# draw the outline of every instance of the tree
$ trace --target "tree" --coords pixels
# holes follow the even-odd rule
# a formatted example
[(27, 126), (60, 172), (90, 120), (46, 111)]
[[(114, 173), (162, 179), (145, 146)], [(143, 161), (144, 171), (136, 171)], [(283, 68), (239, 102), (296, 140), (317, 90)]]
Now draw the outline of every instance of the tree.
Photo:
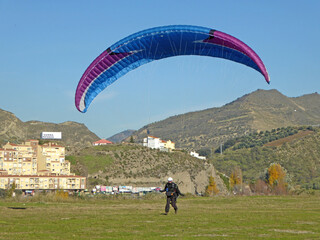
[(134, 143), (134, 140), (132, 135), (130, 138), (130, 143)]
[(198, 152), (200, 156), (204, 156), (208, 158), (210, 157), (211, 153), (211, 149), (209, 148), (202, 148), (197, 151)]
[(286, 174), (284, 170), (282, 169), (281, 165), (276, 163), (272, 163), (268, 169), (266, 178), (267, 182), (270, 186), (273, 186), (279, 184), (279, 183), (284, 181), (285, 179)]
[(11, 188), (10, 186), (8, 190), (7, 191), (7, 197), (13, 197), (13, 194), (16, 188), (16, 185), (14, 181), (11, 186)]
[(216, 185), (216, 184), (215, 180), (213, 176), (210, 176), (209, 179), (209, 184), (206, 189), (206, 192), (205, 192), (207, 196), (213, 196), (213, 195), (218, 193), (219, 191)]
[(266, 177), (266, 181), (274, 192), (277, 194), (283, 194), (287, 192), (287, 185), (288, 185), (286, 181), (286, 171), (280, 164), (276, 163), (272, 163), (267, 170)]
[(230, 185), (231, 189), (232, 189), (237, 192), (239, 191), (242, 192), (242, 172), (240, 168), (240, 167), (236, 166), (238, 167), (235, 167), (230, 176)]

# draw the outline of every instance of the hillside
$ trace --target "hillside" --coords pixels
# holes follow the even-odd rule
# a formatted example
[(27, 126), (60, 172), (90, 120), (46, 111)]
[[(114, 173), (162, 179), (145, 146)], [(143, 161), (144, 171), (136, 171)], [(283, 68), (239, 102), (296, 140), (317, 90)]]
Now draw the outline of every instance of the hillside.
[[(235, 143), (224, 151), (222, 155), (218, 153), (213, 154), (212, 159), (212, 163), (216, 168), (218, 170), (225, 173), (230, 176), (232, 170), (237, 166), (241, 167), (244, 181), (249, 183), (258, 179), (265, 174), (265, 169), (267, 169), (271, 163), (278, 163), (286, 169), (289, 175), (293, 185), (300, 185), (306, 188), (311, 188), (320, 189), (320, 128), (310, 128), (313, 130), (298, 130), (295, 134), (275, 140), (265, 144), (264, 146), (258, 146), (250, 147), (250, 145), (255, 143), (255, 137), (251, 136), (243, 137), (241, 141)], [(249, 143), (247, 147), (239, 148), (237, 146), (243, 143)]]
[(215, 177), (221, 192), (226, 192), (221, 175), (216, 173), (215, 169), (229, 176), (236, 167), (241, 167), (244, 183), (249, 184), (254, 182), (265, 174), (265, 170), (273, 163), (278, 163), (286, 169), (291, 180), (290, 185), (295, 186), (300, 185), (305, 188), (311, 188), (320, 189), (320, 135), (320, 127), (286, 127), (252, 134), (238, 138), (233, 141), (229, 140), (229, 145), (223, 150), (223, 154), (213, 152), (207, 161), (200, 160), (192, 157), (183, 151), (178, 151), (171, 153), (163, 152), (143, 147), (137, 144), (118, 144), (103, 146), (88, 147), (81, 150), (78, 154), (66, 157), (72, 164), (72, 171), (88, 177), (88, 181), (92, 185), (106, 184), (107, 185), (162, 186), (168, 176), (172, 176), (185, 192), (203, 192), (208, 183), (208, 179), (211, 174)]
[(255, 132), (239, 137), (230, 139), (223, 143), (224, 144), (215, 150), (216, 153), (221, 153), (221, 151), (225, 151), (227, 149), (232, 148), (232, 150), (235, 150), (243, 148), (252, 148), (258, 146), (279, 146), (287, 142), (290, 142), (296, 139), (298, 139), (313, 133), (319, 128), (308, 126), (293, 127), (289, 127), (283, 127), (275, 129), (263, 131)]
[(136, 130), (126, 130), (124, 131), (123, 131), (108, 138), (106, 139), (108, 140), (115, 143), (119, 143), (121, 142), (132, 135), (135, 131)]
[(88, 177), (88, 181), (90, 185), (102, 184), (111, 185), (155, 186), (163, 187), (166, 181), (169, 176), (173, 177), (174, 181), (179, 184), (180, 191), (192, 193), (199, 192), (204, 193), (205, 188), (208, 184), (210, 174), (215, 178), (221, 193), (225, 192), (225, 188), (223, 183), (219, 176), (217, 176), (213, 166), (205, 161), (192, 157), (186, 153), (182, 152), (177, 152), (169, 153), (140, 146), (136, 144), (116, 144), (104, 146), (94, 146), (83, 149), (79, 154), (66, 157), (72, 164), (72, 171), (78, 174), (83, 175)]
[(70, 121), (58, 124), (37, 121), (33, 121), (23, 122), (12, 113), (0, 109), (0, 144), (2, 145), (8, 141), (13, 142), (21, 142), (27, 139), (39, 139), (41, 132), (48, 131), (48, 132), (55, 131), (62, 132), (62, 141), (59, 141), (66, 146), (75, 147), (84, 147), (89, 145), (93, 142), (99, 139), (96, 135), (89, 130), (84, 124), (73, 122)]
[(276, 90), (257, 90), (219, 108), (212, 108), (200, 111), (188, 113), (171, 117), (161, 121), (150, 124), (138, 130), (134, 135), (135, 142), (141, 142), (143, 138), (148, 135), (156, 136), (166, 140), (170, 139), (175, 142), (177, 148), (198, 150), (202, 148), (215, 148), (229, 139), (245, 135), (252, 132), (269, 130), (280, 127), (306, 125), (320, 125), (320, 95), (316, 93), (305, 95), (300, 97), (292, 98), (285, 96)]

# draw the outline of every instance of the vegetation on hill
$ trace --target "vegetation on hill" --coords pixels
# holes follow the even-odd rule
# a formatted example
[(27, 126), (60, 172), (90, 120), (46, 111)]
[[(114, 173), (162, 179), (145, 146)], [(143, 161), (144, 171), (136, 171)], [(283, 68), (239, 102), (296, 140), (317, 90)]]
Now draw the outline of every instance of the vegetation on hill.
[[(283, 127), (275, 129), (251, 133), (247, 135), (227, 140), (222, 146), (223, 147), (215, 149), (215, 153), (220, 153), (221, 150), (224, 151), (229, 148), (233, 148), (231, 149), (234, 150), (245, 148), (253, 148), (253, 147), (266, 145), (271, 146), (267, 143), (270, 143), (280, 139), (283, 139), (287, 137), (295, 135), (294, 139), (314, 132), (315, 128), (308, 126), (293, 127), (289, 126), (290, 127)], [(278, 141), (279, 145), (282, 141)], [(273, 145), (275, 144), (270, 144)]]
[[(282, 139), (287, 139), (287, 142), (283, 141), (281, 145), (273, 146), (260, 146), (261, 139), (264, 139), (265, 133), (260, 136), (255, 134), (241, 138), (239, 138), (231, 144), (229, 146), (222, 154), (216, 153), (212, 155), (212, 161), (215, 167), (221, 172), (226, 173), (229, 177), (234, 169), (237, 167), (241, 168), (242, 172), (243, 180), (248, 183), (253, 183), (259, 179), (263, 179), (266, 173), (266, 169), (273, 163), (277, 163), (286, 169), (292, 185), (299, 185), (306, 188), (320, 189), (320, 130), (316, 127), (297, 128), (291, 127), (286, 128), (273, 131), (273, 135), (272, 139), (278, 134), (276, 133), (282, 134), (285, 132), (292, 137)], [(300, 133), (307, 130), (311, 131), (307, 135), (299, 134)], [(271, 130), (268, 135), (271, 139)], [(239, 148), (238, 145), (247, 146)], [(297, 132), (296, 134), (291, 134)]]

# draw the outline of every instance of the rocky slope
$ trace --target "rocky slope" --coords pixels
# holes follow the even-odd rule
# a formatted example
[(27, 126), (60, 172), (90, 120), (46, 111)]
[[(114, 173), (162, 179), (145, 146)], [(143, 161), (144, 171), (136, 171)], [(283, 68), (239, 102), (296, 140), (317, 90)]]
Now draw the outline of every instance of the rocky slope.
[[(101, 184), (112, 185), (152, 186), (156, 186), (163, 187), (169, 176), (173, 177), (174, 181), (178, 184), (182, 192), (187, 193), (204, 193), (209, 181), (211, 174), (215, 179), (221, 195), (227, 192), (222, 181), (215, 171), (213, 165), (205, 161), (192, 157), (184, 152), (175, 152), (169, 153), (151, 149), (135, 144), (117, 144), (115, 145), (90, 147), (82, 150), (80, 153), (74, 156), (67, 157), (72, 163), (72, 170), (79, 174), (88, 176), (88, 180), (91, 185)], [(100, 165), (103, 161), (105, 165)]]

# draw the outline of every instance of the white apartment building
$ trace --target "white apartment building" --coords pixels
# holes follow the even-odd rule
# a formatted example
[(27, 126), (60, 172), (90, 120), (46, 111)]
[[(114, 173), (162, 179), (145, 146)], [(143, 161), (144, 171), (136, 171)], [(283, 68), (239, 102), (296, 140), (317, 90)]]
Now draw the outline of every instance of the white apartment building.
[(159, 149), (162, 151), (171, 151), (175, 149), (175, 143), (170, 140), (166, 141), (160, 139), (160, 138), (152, 136), (148, 136), (148, 137), (143, 139), (143, 146), (145, 146), (149, 148), (155, 149)]

